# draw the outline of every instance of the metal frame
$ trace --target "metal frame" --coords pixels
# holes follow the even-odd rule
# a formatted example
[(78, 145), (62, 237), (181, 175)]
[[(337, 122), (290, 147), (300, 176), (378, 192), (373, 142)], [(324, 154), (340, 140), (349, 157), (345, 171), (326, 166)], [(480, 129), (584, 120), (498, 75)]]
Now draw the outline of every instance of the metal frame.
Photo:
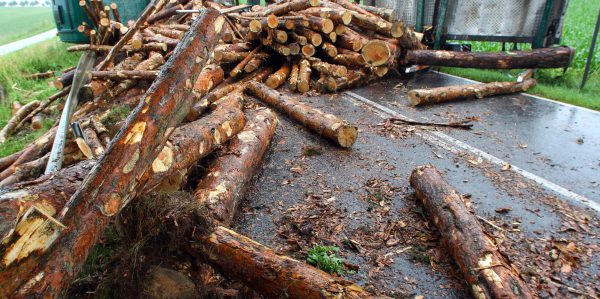
[[(445, 44), (446, 40), (480, 41), (497, 42), (531, 43), (533, 48), (539, 48), (547, 46), (551, 43), (556, 43), (560, 42), (560, 38), (550, 37), (546, 38), (549, 28), (554, 7), (557, 2), (554, 0), (546, 0), (540, 23), (536, 33), (534, 37), (516, 36), (490, 36), (445, 34), (444, 30), (449, 0), (438, 0), (436, 8), (435, 30), (434, 49), (439, 49)], [(418, 31), (423, 28), (423, 0), (417, 0), (419, 5), (417, 12), (417, 23), (415, 26)]]

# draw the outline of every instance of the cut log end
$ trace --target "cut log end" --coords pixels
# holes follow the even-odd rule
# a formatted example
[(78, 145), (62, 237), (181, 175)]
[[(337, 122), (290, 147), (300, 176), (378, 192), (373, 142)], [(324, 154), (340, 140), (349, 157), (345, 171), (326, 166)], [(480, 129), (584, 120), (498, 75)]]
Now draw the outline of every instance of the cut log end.
[(383, 41), (379, 40), (371, 40), (363, 47), (361, 53), (366, 63), (372, 66), (380, 66), (386, 64), (390, 59), (391, 55), (391, 51), (387, 43)]
[(345, 124), (338, 129), (337, 137), (338, 141), (337, 139), (339, 145), (345, 148), (348, 148), (352, 146), (356, 141), (358, 135), (358, 131), (357, 127)]

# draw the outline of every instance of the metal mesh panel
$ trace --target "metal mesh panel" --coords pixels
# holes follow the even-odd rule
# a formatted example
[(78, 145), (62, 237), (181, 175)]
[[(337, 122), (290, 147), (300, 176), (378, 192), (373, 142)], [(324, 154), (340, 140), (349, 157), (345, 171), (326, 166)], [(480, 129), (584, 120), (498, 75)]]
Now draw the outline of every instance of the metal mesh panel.
[(404, 21), (404, 23), (410, 26), (414, 26), (416, 24), (417, 4), (417, 0), (376, 0), (375, 5), (379, 7), (393, 8), (396, 12), (396, 17), (400, 20)]
[(446, 33), (450, 35), (504, 36), (514, 36), (527, 37), (534, 36), (541, 20), (546, 0), (450, 0), (446, 16)]

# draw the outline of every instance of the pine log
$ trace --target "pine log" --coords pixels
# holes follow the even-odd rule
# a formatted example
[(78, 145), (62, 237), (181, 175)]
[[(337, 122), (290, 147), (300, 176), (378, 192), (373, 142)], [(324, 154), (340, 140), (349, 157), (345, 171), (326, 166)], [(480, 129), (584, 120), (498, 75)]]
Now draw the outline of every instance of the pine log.
[(14, 116), (23, 106), (20, 102), (16, 101), (13, 101), (11, 111), (11, 116)]
[[(147, 59), (139, 63), (134, 69), (136, 71), (141, 71), (154, 70), (162, 66), (164, 62), (164, 58), (162, 54), (158, 52), (150, 52), (150, 53)], [(122, 81), (114, 87), (107, 90), (107, 96), (109, 99), (113, 99), (133, 87), (137, 82), (136, 80), (128, 79)], [(97, 91), (93, 91), (93, 94), (96, 95)]]
[(120, 80), (129, 79), (154, 80), (159, 72), (157, 71), (152, 71), (144, 70), (146, 71), (134, 70), (124, 70), (116, 71), (112, 70), (110, 71), (94, 71), (90, 72), (92, 78), (96, 79), (105, 80)]
[(302, 45), (301, 52), (304, 58), (306, 58), (314, 56), (316, 52), (316, 50), (314, 46), (310, 44), (307, 44), (303, 46)]
[(206, 99), (208, 104), (212, 103), (223, 97), (228, 94), (236, 91), (237, 90), (243, 91), (245, 88), (245, 84), (251, 80), (255, 80), (261, 83), (269, 75), (273, 72), (273, 68), (269, 67), (264, 67), (259, 70), (253, 73), (248, 75), (240, 81), (236, 82), (234, 77), (229, 77), (213, 90), (202, 99)]
[(208, 208), (213, 219), (225, 226), (229, 226), (242, 199), (244, 188), (259, 167), (274, 135), (277, 122), (275, 114), (269, 109), (262, 108), (251, 112), (247, 114), (248, 119), (244, 128), (229, 144), (224, 155), (220, 156), (209, 166), (207, 175), (199, 181), (194, 193), (195, 200)]
[(363, 56), (359, 53), (353, 52), (355, 53), (349, 54), (345, 53), (343, 54), (339, 54), (332, 58), (332, 61), (336, 63), (337, 64), (344, 65), (351, 68), (363, 67), (366, 66), (366, 62), (364, 60)]
[(4, 188), (11, 185), (21, 181), (25, 181), (37, 177), (43, 173), (49, 158), (49, 154), (46, 154), (41, 158), (25, 163), (18, 167), (16, 171), (10, 176), (6, 178), (0, 182), (0, 188)]
[(329, 19), (325, 18), (318, 17), (311, 15), (306, 15), (308, 22), (309, 26), (308, 27), (313, 30), (317, 32), (322, 32), (326, 34), (327, 34), (333, 31), (335, 27), (333, 21)]
[(272, 74), (266, 79), (265, 84), (271, 88), (276, 89), (283, 84), (286, 80), (290, 72), (290, 67), (288, 63), (284, 63), (276, 72)]
[(393, 22), (395, 17), (395, 10), (391, 8), (379, 7), (372, 6), (360, 4), (358, 4), (358, 6), (366, 11), (374, 14), (386, 20), (386, 21)]
[(129, 29), (127, 32), (112, 48), (107, 54), (103, 61), (100, 62), (96, 68), (96, 70), (101, 71), (111, 66), (115, 57), (129, 41), (133, 36), (140, 28), (146, 24), (146, 20), (153, 14), (161, 8), (166, 4), (166, 0), (155, 0), (152, 5), (148, 5), (131, 27), (128, 25)]
[(398, 61), (399, 52), (398, 47), (394, 44), (383, 40), (375, 39), (371, 40), (364, 45), (361, 51), (361, 55), (366, 63), (371, 66), (379, 66), (386, 65), (392, 68), (396, 68)]
[(66, 87), (71, 85), (74, 77), (75, 71), (75, 69), (73, 69), (63, 73), (57, 78), (53, 81), (53, 83), (54, 87), (58, 89), (62, 89)]
[(39, 106), (20, 121), (15, 130), (18, 130), (31, 120), (37, 115), (41, 112), (45, 110), (51, 104), (58, 99), (59, 99), (67, 95), (68, 95), (69, 91), (70, 91), (70, 87), (68, 87), (50, 96), (45, 100), (41, 102)]
[(343, 33), (339, 35), (335, 43), (340, 47), (357, 52), (361, 50), (369, 41), (369, 40), (350, 28), (346, 28)]
[(312, 69), (321, 74), (322, 77), (324, 75), (329, 76), (344, 77), (349, 72), (345, 66), (328, 63), (321, 60), (317, 58), (312, 57), (307, 59), (310, 63)]
[(284, 294), (289, 298), (376, 298), (358, 286), (339, 277), (330, 275), (301, 261), (277, 254), (271, 249), (257, 242), (219, 225), (210, 235), (198, 235), (191, 244), (191, 251), (202, 256), (213, 266), (250, 286), (268, 298), (279, 298)]
[(417, 197), (422, 203), (442, 236), (443, 242), (456, 262), (464, 278), (471, 289), (474, 298), (534, 298), (526, 283), (520, 278), (518, 271), (499, 251), (494, 240), (485, 234), (476, 217), (470, 213), (456, 190), (444, 180), (440, 173), (432, 166), (420, 166), (412, 172), (410, 179), (411, 186), (415, 189)]
[(31, 123), (30, 127), (32, 131), (36, 131), (42, 129), (43, 125), (43, 122), (45, 118), (44, 115), (40, 114), (37, 114), (31, 118)]
[(304, 36), (310, 43), (316, 47), (320, 46), (322, 42), (322, 36), (318, 33), (307, 28), (301, 27), (300, 28), (296, 28), (295, 32), (299, 35)]
[(293, 11), (300, 11), (308, 8), (312, 6), (319, 6), (319, 0), (293, 0), (291, 1), (282, 3), (269, 6), (259, 11), (247, 12), (242, 13), (243, 16), (252, 17), (265, 17), (269, 15), (273, 15), (278, 16), (286, 14)]
[(54, 76), (54, 72), (52, 71), (46, 71), (48, 72), (37, 73), (31, 74), (24, 76), (25, 79), (30, 80), (36, 80), (49, 78)]
[(324, 42), (322, 45), (322, 48), (326, 55), (330, 57), (335, 57), (338, 53), (337, 48), (332, 44), (328, 42)]
[[(78, 190), (71, 198), (56, 219), (63, 227), (52, 221), (42, 221), (26, 235), (14, 238), (0, 251), (4, 267), (0, 271), (0, 297), (13, 297), (50, 295), (59, 297), (80, 269), (91, 249), (110, 220), (139, 193), (156, 171), (152, 165), (163, 149), (171, 132), (184, 118), (191, 106), (191, 92), (193, 83), (209, 58), (215, 45), (219, 39), (225, 18), (213, 9), (204, 9), (193, 22), (190, 29), (163, 68), (143, 99), (129, 117), (94, 169), (86, 178)], [(108, 57), (103, 64), (113, 62)], [(22, 248), (19, 244), (31, 244)], [(136, 23), (144, 18), (140, 17)]]
[(308, 42), (308, 41), (307, 37), (300, 35), (293, 31), (292, 30), (289, 34), (292, 40), (296, 42), (300, 45), (303, 46), (307, 44)]
[(248, 91), (264, 102), (283, 112), (316, 133), (327, 138), (342, 147), (346, 148), (352, 146), (356, 140), (357, 136), (357, 127), (349, 125), (344, 121), (333, 115), (324, 113), (319, 110), (281, 93), (261, 83), (252, 81), (247, 84)]
[(149, 24), (153, 24), (157, 22), (158, 21), (166, 19), (171, 17), (175, 15), (177, 10), (183, 10), (184, 6), (180, 4), (176, 4), (178, 5), (175, 5), (157, 12), (149, 17), (148, 16), (147, 23)]
[(295, 43), (290, 43), (289, 42), (288, 47), (290, 51), (290, 55), (299, 55), (301, 51), (301, 48), (299, 44), (294, 42)]
[(309, 61), (305, 59), (302, 59), (299, 64), (299, 69), (297, 83), (297, 90), (302, 93), (307, 93), (310, 89), (311, 67)]
[(322, 92), (337, 92), (341, 90), (356, 87), (362, 85), (366, 83), (373, 78), (370, 74), (362, 70), (349, 70), (346, 76), (340, 77), (332, 77), (334, 76), (325, 77), (324, 84), (319, 86), (319, 90)]
[(290, 90), (293, 92), (297, 90), (297, 85), (299, 74), (299, 64), (297, 63), (293, 63), (291, 71), (289, 80)]
[[(150, 43), (156, 43), (165, 44), (169, 47), (175, 47), (180, 41), (179, 39), (175, 39), (167, 37), (160, 35), (154, 35), (152, 36), (143, 36), (143, 42)], [(142, 46), (138, 47), (141, 48), (141, 47)]]
[(110, 8), (113, 15), (114, 20), (117, 22), (121, 23), (121, 20), (120, 15), (118, 9), (118, 5), (114, 2), (110, 4)]
[(0, 143), (4, 143), (14, 132), (21, 120), (27, 116), (38, 107), (40, 106), (40, 101), (32, 101), (22, 106), (11, 118), (6, 124), (4, 128), (0, 132)]
[(411, 90), (408, 92), (409, 102), (414, 106), (439, 103), (468, 98), (476, 98), (480, 99), (485, 97), (522, 92), (523, 92), (536, 85), (535, 79), (528, 79), (522, 82), (497, 82), (465, 85), (447, 86), (429, 89), (421, 89)]
[[(150, 190), (161, 183), (167, 178), (178, 172), (185, 172), (199, 160), (212, 152), (244, 128), (244, 116), (238, 107), (225, 107), (222, 109), (218, 109), (205, 117), (175, 129), (169, 140), (152, 164), (151, 169), (151, 177), (143, 187), (142, 193)], [(12, 234), (20, 233), (13, 230), (23, 212), (34, 206), (45, 209), (47, 216), (55, 217), (79, 187), (83, 180), (97, 161), (92, 159), (80, 162), (72, 166), (62, 169), (54, 175), (46, 175), (33, 182), (28, 182), (21, 186), (17, 185), (5, 190), (0, 191), (0, 239), (10, 240)]]
[(229, 73), (230, 77), (235, 77), (240, 74), (243, 70), (245, 66), (253, 57), (257, 52), (261, 50), (260, 46), (254, 49), (241, 61), (235, 66), (233, 70), (232, 69)]
[(436, 50), (422, 50), (408, 51), (405, 60), (405, 64), (412, 65), (420, 65), (443, 66), (467, 68), (502, 69), (524, 69), (547, 68), (565, 68), (569, 66), (575, 53), (574, 49), (567, 47), (548, 48), (534, 49), (530, 51), (492, 52), (459, 52)]
[(348, 11), (343, 9), (337, 9), (326, 7), (311, 7), (300, 12), (302, 13), (309, 14), (315, 16), (331, 19), (334, 23), (347, 25), (351, 23), (352, 18), (352, 14)]
[(0, 171), (3, 171), (10, 166), (23, 154), (24, 150), (23, 150), (16, 152), (7, 156), (3, 157), (0, 158)]
[(98, 157), (103, 153), (105, 149), (96, 132), (91, 126), (88, 126), (83, 129), (84, 140), (89, 146), (91, 150), (94, 157)]

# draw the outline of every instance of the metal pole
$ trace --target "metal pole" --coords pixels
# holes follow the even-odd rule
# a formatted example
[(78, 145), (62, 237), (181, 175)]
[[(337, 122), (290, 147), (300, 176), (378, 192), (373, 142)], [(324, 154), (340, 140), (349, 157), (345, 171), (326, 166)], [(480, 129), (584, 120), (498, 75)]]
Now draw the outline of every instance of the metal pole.
[(581, 91), (584, 87), (586, 83), (589, 71), (590, 66), (594, 55), (595, 45), (597, 40), (600, 24), (600, 9), (599, 11), (598, 18), (596, 24), (592, 39), (592, 40), (589, 52), (586, 63), (585, 69), (583, 74), (583, 78), (581, 84), (580, 89)]
[(63, 154), (67, 136), (68, 129), (70, 125), (71, 117), (75, 111), (78, 103), (78, 93), (80, 89), (89, 79), (89, 72), (94, 65), (96, 56), (94, 52), (87, 51), (82, 55), (77, 66), (71, 89), (64, 106), (60, 119), (49, 158), (46, 168), (45, 174), (50, 174), (59, 170), (62, 166)]
[(448, 4), (448, 0), (441, 0), (437, 8), (437, 12), (438, 14), (436, 27), (437, 25), (435, 36), (434, 45), (434, 49), (437, 49), (436, 50), (441, 48), (443, 31), (443, 26), (444, 28), (445, 22), (446, 12)]

